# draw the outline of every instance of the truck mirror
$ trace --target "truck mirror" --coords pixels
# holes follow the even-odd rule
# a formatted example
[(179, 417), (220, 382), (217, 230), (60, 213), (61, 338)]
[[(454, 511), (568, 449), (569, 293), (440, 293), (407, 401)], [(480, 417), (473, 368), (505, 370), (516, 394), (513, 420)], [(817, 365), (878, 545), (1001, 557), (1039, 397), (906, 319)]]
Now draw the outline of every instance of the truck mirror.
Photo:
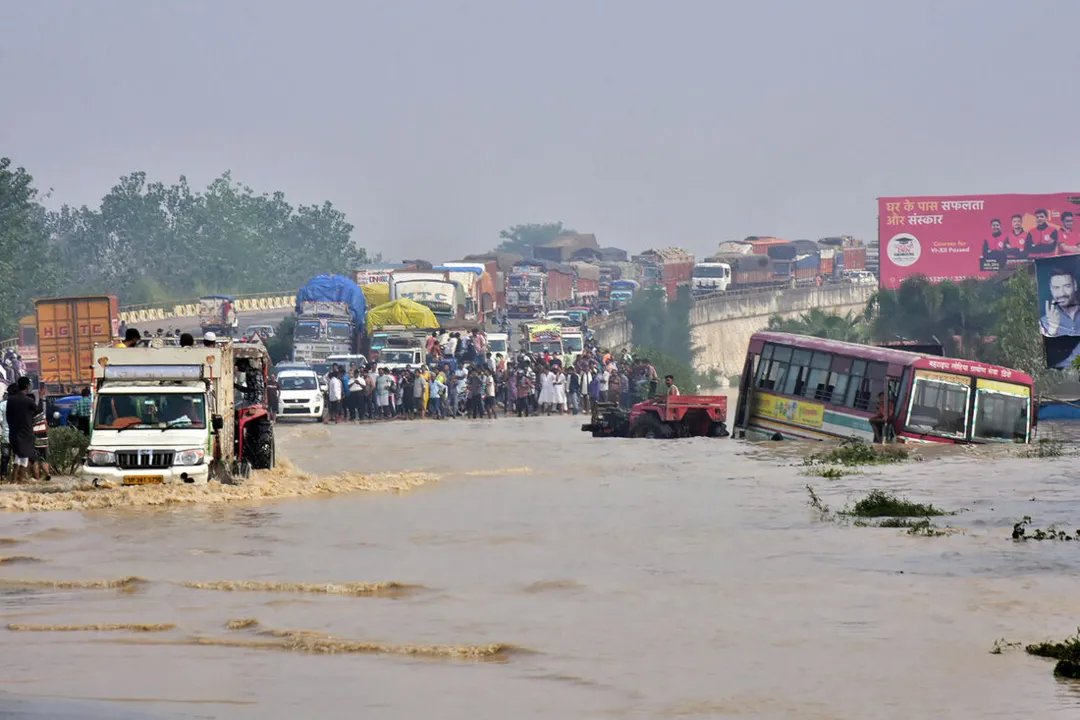
[(224, 418), (219, 415), (212, 415), (212, 427), (214, 431), (219, 431), (223, 429), (224, 425)]

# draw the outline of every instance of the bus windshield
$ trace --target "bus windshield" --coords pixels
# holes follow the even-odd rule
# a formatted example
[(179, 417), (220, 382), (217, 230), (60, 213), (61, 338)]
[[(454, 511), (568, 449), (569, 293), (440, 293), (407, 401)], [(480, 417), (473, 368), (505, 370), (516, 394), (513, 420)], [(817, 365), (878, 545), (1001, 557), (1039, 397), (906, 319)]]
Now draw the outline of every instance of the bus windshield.
[(1029, 433), (1029, 422), (1031, 401), (1029, 388), (1017, 384), (978, 379), (972, 433), (973, 438), (991, 441), (1006, 441), (1027, 442)]
[(922, 434), (933, 434), (954, 437), (965, 437), (968, 423), (968, 413), (971, 381), (969, 377), (921, 370), (917, 370), (908, 411), (907, 426), (909, 430)]

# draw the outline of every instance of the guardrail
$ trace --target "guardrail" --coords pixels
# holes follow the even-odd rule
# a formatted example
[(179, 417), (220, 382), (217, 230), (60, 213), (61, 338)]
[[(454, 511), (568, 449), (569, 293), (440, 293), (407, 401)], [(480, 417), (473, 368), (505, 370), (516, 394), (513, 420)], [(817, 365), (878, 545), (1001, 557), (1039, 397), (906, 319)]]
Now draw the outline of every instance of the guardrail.
[[(120, 321), (129, 325), (179, 318), (198, 317), (198, 299), (192, 299), (179, 302), (156, 303), (136, 305), (120, 306), (118, 316)], [(266, 293), (234, 296), (234, 308), (239, 313), (291, 308), (295, 307), (296, 296), (294, 291), (292, 294)], [(18, 338), (10, 338), (0, 341), (0, 351), (16, 348), (18, 344)]]

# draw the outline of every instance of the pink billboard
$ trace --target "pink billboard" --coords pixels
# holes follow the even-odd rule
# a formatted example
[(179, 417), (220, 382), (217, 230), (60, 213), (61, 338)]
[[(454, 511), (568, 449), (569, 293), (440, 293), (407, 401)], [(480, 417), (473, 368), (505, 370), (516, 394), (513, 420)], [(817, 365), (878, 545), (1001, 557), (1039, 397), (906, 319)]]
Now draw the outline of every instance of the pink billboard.
[(897, 288), (904, 279), (916, 275), (925, 275), (933, 282), (989, 277), (1003, 269), (1039, 258), (1080, 252), (1080, 228), (1074, 229), (1074, 214), (1080, 213), (1080, 192), (1036, 195), (921, 196), (878, 198), (880, 282), (882, 288)]

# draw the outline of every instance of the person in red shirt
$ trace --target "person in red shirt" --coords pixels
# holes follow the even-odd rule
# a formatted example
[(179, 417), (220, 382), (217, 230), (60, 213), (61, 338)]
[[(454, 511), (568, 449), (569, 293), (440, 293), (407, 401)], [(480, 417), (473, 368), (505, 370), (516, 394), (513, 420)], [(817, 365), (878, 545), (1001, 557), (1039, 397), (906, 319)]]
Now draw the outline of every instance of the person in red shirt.
[(1010, 258), (1027, 258), (1029, 247), (1029, 234), (1024, 230), (1022, 222), (1024, 220), (1020, 214), (1014, 214), (1011, 219), (1012, 225), (1012, 229), (1006, 242), (1007, 254)]
[(1028, 234), (1028, 252), (1033, 255), (1051, 255), (1056, 254), (1059, 238), (1057, 228), (1048, 224), (1049, 214), (1046, 209), (1037, 209), (1035, 213), (1036, 225)]
[(1072, 254), (1080, 252), (1080, 235), (1074, 229), (1074, 216), (1072, 212), (1066, 211), (1061, 214), (1062, 228), (1058, 230), (1058, 255), (1067, 254)]

